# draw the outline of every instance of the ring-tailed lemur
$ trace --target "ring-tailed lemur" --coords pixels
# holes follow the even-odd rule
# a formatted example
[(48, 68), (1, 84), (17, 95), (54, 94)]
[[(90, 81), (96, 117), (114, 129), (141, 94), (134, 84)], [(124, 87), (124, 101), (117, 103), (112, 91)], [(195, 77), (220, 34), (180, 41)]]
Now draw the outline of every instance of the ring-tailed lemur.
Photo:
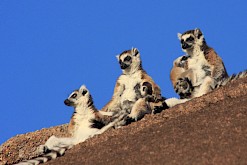
[[(170, 74), (170, 78), (174, 87), (175, 91), (180, 95), (180, 100), (173, 98), (167, 100), (168, 105), (173, 106), (179, 103), (183, 103), (192, 98), (201, 96), (213, 90), (219, 83), (225, 84), (228, 79), (229, 82), (233, 77), (228, 78), (228, 75), (222, 60), (213, 49), (208, 46), (202, 33), (198, 28), (194, 30), (189, 30), (182, 34), (178, 33), (178, 37), (181, 43), (182, 50), (187, 54), (176, 59), (173, 64), (173, 67)], [(244, 72), (234, 77), (243, 77)]]
[(33, 159), (25, 161), (18, 163), (20, 165), (34, 165), (39, 164), (63, 155), (67, 149), (69, 149), (75, 145), (81, 143), (97, 134), (101, 134), (110, 128), (114, 126), (120, 116), (116, 116), (111, 112), (107, 112), (99, 111), (95, 108), (92, 97), (87, 88), (83, 84), (78, 91), (76, 90), (70, 94), (70, 96), (64, 101), (65, 105), (74, 107), (74, 112), (71, 118), (68, 128), (69, 133), (72, 137), (60, 138), (53, 136), (50, 137), (45, 144), (40, 146), (39, 151), (41, 155)]
[[(128, 114), (128, 118), (135, 120), (135, 121), (140, 119), (147, 113), (151, 113), (155, 109), (162, 109), (165, 107), (164, 103), (164, 99), (161, 95), (161, 92), (159, 87), (147, 73), (143, 69), (139, 51), (135, 48), (130, 49), (132, 50), (127, 50), (123, 52), (117, 56), (118, 61), (122, 70), (122, 73), (118, 79), (115, 86), (114, 91), (112, 98), (101, 110), (108, 112), (117, 111), (122, 111)], [(119, 125), (127, 124), (123, 122), (124, 123)]]

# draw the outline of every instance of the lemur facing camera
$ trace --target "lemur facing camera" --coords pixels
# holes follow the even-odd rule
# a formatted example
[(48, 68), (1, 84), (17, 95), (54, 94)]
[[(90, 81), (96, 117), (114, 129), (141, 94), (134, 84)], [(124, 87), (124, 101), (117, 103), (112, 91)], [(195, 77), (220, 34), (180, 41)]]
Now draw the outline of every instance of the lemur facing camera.
[(68, 128), (69, 134), (70, 132), (70, 137), (59, 138), (59, 137), (52, 136), (46, 141), (45, 145), (41, 145), (39, 148), (39, 152), (40, 156), (37, 157), (30, 160), (23, 161), (18, 163), (20, 165), (35, 165), (46, 162), (51, 159), (55, 159), (59, 156), (62, 156), (65, 152), (67, 150), (71, 148), (75, 145), (81, 143), (97, 134), (101, 134), (110, 128), (114, 126), (117, 121), (123, 117), (116, 115), (112, 112), (107, 112), (99, 111), (95, 108), (92, 97), (87, 88), (83, 84), (79, 90), (73, 91), (68, 98), (64, 101), (65, 105), (74, 107), (74, 112), (71, 118)]
[[(178, 33), (178, 37), (181, 43), (182, 50), (187, 54), (178, 58), (174, 61), (172, 71), (171, 69), (170, 77), (175, 90), (179, 94), (181, 99), (190, 99), (196, 97), (202, 96), (202, 95), (207, 93), (213, 89), (217, 83), (228, 77), (228, 75), (223, 62), (221, 58), (217, 54), (214, 49), (208, 46), (205, 39), (203, 34), (200, 29), (196, 29), (187, 31), (182, 34)], [(183, 102), (187, 100), (183, 100)]]
[[(102, 111), (111, 112), (118, 111), (122, 111), (128, 115), (128, 119), (136, 121), (142, 118), (145, 114), (158, 112), (167, 107), (164, 101), (166, 99), (161, 96), (161, 92), (160, 88), (147, 73), (143, 70), (142, 66), (142, 62), (140, 56), (140, 54), (137, 48), (132, 48), (131, 50), (127, 50), (123, 52), (117, 56), (118, 61), (122, 70), (122, 73), (118, 79), (115, 86), (114, 91), (112, 98), (102, 109)], [(125, 121), (119, 126), (126, 124)]]

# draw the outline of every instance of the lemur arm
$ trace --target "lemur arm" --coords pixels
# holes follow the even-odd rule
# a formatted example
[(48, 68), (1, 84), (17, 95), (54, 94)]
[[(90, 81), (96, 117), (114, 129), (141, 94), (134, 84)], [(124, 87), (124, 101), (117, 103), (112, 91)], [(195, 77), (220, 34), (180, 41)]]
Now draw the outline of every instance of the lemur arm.
[(178, 79), (181, 78), (182, 75), (180, 74), (183, 74), (187, 69), (188, 71), (188, 60), (189, 56), (184, 55), (177, 58), (177, 59), (173, 61), (173, 66), (170, 73), (170, 78), (172, 82), (173, 86), (174, 88), (176, 84)]
[(211, 75), (217, 82), (222, 80), (223, 79), (228, 77), (228, 75), (226, 69), (224, 65), (224, 63), (220, 56), (218, 56), (218, 55), (212, 48), (205, 56), (206, 59), (211, 66), (213, 66), (212, 69), (213, 67), (211, 74)]
[(120, 107), (119, 104), (120, 104), (119, 101), (122, 94), (124, 90), (124, 85), (119, 82), (119, 79), (116, 83), (114, 90), (114, 92), (112, 98), (101, 110), (106, 112), (111, 111), (115, 111)]

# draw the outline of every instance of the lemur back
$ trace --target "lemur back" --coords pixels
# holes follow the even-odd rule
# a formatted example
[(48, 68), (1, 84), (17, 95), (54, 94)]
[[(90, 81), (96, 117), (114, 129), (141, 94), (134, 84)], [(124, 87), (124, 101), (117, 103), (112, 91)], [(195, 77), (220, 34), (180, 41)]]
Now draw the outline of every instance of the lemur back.
[[(151, 113), (152, 110), (145, 108), (138, 109), (138, 106), (134, 106), (136, 103), (144, 105), (151, 100), (147, 101), (149, 99), (142, 99), (149, 95), (149, 97), (154, 97), (152, 104), (154, 106), (161, 107), (164, 99), (161, 95), (161, 92), (159, 87), (153, 80), (143, 69), (139, 51), (135, 48), (123, 52), (117, 56), (118, 61), (123, 72), (118, 79), (115, 86), (114, 91), (112, 98), (101, 110), (109, 112), (116, 111), (123, 111), (128, 114), (128, 117), (135, 120), (139, 120), (143, 117), (145, 113)], [(153, 92), (144, 94), (141, 90), (143, 86), (144, 82), (149, 82), (149, 89), (151, 88)]]
[(64, 101), (65, 105), (74, 107), (75, 110), (71, 118), (68, 128), (68, 132), (70, 133), (70, 137), (60, 138), (53, 136), (50, 137), (45, 144), (39, 147), (39, 152), (41, 155), (33, 159), (25, 161), (18, 163), (24, 165), (30, 165), (34, 164), (34, 165), (46, 162), (51, 159), (55, 159), (59, 156), (62, 156), (65, 152), (67, 150), (71, 148), (75, 145), (85, 141), (89, 138), (93, 137), (95, 135), (100, 134), (104, 132), (108, 129), (114, 126), (116, 122), (118, 122), (120, 116), (115, 115), (111, 112), (102, 112), (97, 110), (94, 105), (92, 97), (87, 88), (83, 84), (78, 91), (76, 90), (70, 94), (70, 96)]

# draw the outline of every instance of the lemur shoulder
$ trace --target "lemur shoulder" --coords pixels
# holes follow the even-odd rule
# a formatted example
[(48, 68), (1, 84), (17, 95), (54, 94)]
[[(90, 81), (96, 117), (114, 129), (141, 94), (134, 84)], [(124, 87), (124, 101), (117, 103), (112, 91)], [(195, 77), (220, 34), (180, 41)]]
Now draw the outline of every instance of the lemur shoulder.
[[(149, 108), (140, 108), (140, 106), (135, 106), (134, 107), (135, 103), (140, 104), (147, 106), (147, 102), (151, 103), (151, 107), (162, 107), (162, 103), (164, 99), (161, 95), (161, 92), (160, 88), (153, 80), (145, 71), (142, 67), (142, 63), (139, 52), (137, 48), (132, 48), (131, 50), (127, 50), (123, 52), (117, 56), (118, 61), (122, 70), (122, 73), (117, 80), (112, 98), (102, 109), (102, 111), (112, 112), (113, 111), (124, 111), (130, 115), (127, 116), (135, 120), (138, 120), (143, 117), (145, 113), (151, 113), (152, 110)], [(143, 99), (148, 95), (149, 98), (154, 98), (152, 99)], [(144, 92), (141, 90), (148, 91), (150, 92)]]
[(74, 107), (74, 112), (71, 118), (68, 128), (68, 132), (70, 133), (70, 137), (59, 138), (59, 137), (52, 136), (46, 141), (45, 145), (41, 145), (39, 148), (39, 152), (41, 155), (33, 159), (20, 162), (17, 164), (28, 165), (34, 165), (46, 162), (51, 159), (55, 159), (59, 156), (62, 156), (65, 152), (67, 150), (71, 148), (75, 145), (85, 141), (89, 138), (93, 137), (95, 135), (100, 134), (104, 132), (108, 129), (114, 126), (117, 121), (119, 116), (114, 116), (113, 112), (102, 112), (97, 110), (94, 105), (92, 97), (88, 89), (83, 85), (77, 90), (73, 91), (68, 98), (64, 101), (65, 105)]

